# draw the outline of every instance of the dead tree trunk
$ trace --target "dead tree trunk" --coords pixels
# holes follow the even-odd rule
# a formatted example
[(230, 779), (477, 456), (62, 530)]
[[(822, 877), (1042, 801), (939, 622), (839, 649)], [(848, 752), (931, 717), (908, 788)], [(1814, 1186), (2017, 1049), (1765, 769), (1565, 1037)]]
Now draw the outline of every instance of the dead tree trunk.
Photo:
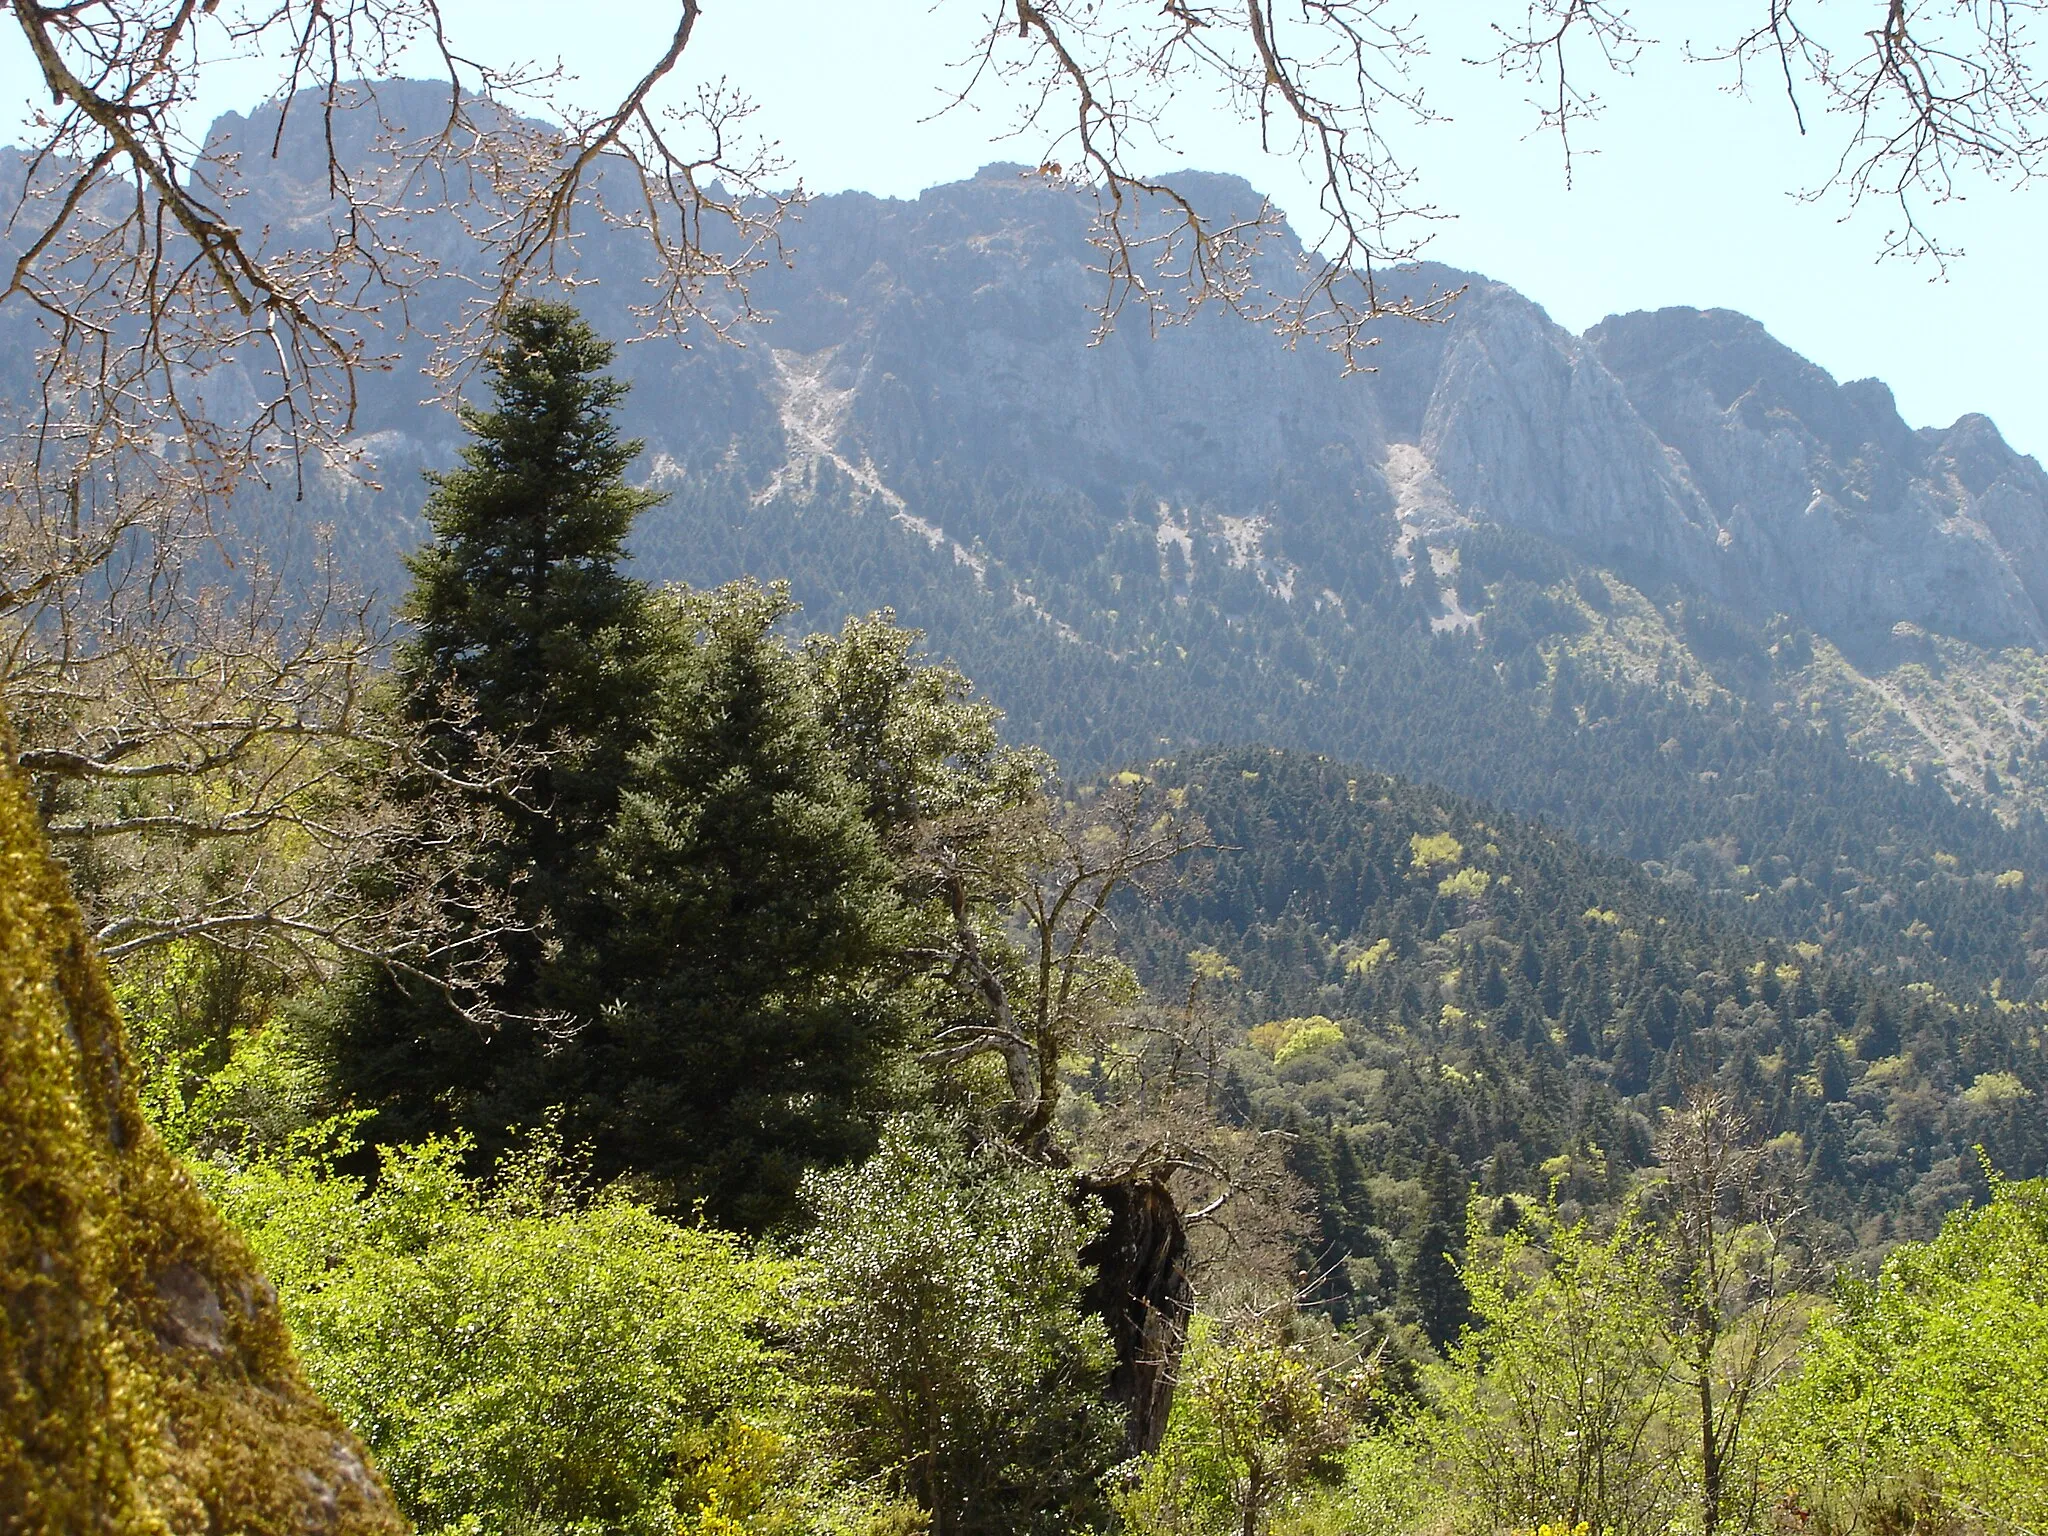
[(1117, 1360), (1109, 1380), (1108, 1397), (1126, 1412), (1126, 1455), (1148, 1454), (1158, 1448), (1166, 1428), (1194, 1294), (1189, 1272), (1187, 1230), (1166, 1184), (1154, 1178), (1100, 1182), (1083, 1177), (1080, 1192), (1098, 1199), (1108, 1211), (1108, 1225), (1081, 1253), (1082, 1262), (1095, 1268), (1095, 1278), (1083, 1296), (1083, 1308), (1104, 1319)]

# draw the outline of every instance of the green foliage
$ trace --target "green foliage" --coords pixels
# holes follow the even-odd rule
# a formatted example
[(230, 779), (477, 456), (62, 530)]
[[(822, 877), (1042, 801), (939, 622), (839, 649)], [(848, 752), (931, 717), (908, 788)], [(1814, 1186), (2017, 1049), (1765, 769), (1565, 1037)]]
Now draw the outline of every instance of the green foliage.
[(1446, 1465), (1488, 1529), (1530, 1529), (1551, 1521), (1621, 1536), (1663, 1533), (1680, 1508), (1682, 1443), (1673, 1438), (1667, 1414), (1673, 1399), (1667, 1353), (1662, 1347), (1668, 1306), (1664, 1277), (1668, 1256), (1654, 1231), (1626, 1208), (1609, 1233), (1597, 1234), (1586, 1224), (1543, 1217), (1489, 1242), (1475, 1227), (1462, 1273), (1476, 1320), (1436, 1377)]
[(1296, 1057), (1343, 1044), (1343, 1032), (1332, 1020), (1320, 1015), (1268, 1021), (1253, 1027), (1247, 1035), (1252, 1045), (1272, 1057), (1276, 1065), (1282, 1065)]
[[(1697, 1084), (1720, 1087), (1756, 1121), (1782, 1173), (1811, 1173), (1810, 1204), (1853, 1245), (1931, 1236), (1943, 1213), (1980, 1189), (1974, 1143), (2019, 1175), (2048, 1168), (2047, 1072), (2038, 1009), (1993, 1002), (1960, 1007), (1928, 986), (1900, 987), (1817, 946), (1784, 947), (1757, 940), (1690, 891), (1524, 821), (1436, 790), (1321, 759), (1249, 748), (1150, 764), (1148, 773), (1208, 826), (1215, 846), (1186, 883), (1119, 911), (1122, 950), (1150, 989), (1169, 996), (1189, 984), (1189, 951), (1214, 951), (1244, 975), (1219, 1001), (1234, 1008), (1247, 1045), (1224, 1055), (1235, 1109), (1253, 1124), (1325, 1141), (1332, 1165), (1342, 1147), (1371, 1175), (1408, 1188), (1362, 1223), (1317, 1188), (1319, 1233), (1300, 1266), (1323, 1276), (1326, 1303), (1345, 1313), (1344, 1260), (1364, 1256), (1342, 1233), (1382, 1226), (1407, 1261), (1462, 1239), (1462, 1210), (1426, 1245), (1423, 1179), (1434, 1156), (1453, 1159), (1456, 1183), (1542, 1201), (1559, 1178), (1561, 1198), (1588, 1207), (1612, 1205), (1651, 1158), (1657, 1117)], [(1278, 1015), (1327, 1018), (1343, 1030), (1346, 1046), (1274, 1060)], [(1485, 890), (1446, 895), (1441, 880), (1451, 867), (1487, 873)]]
[(340, 1536), (394, 1536), (403, 1524), (343, 1425), (308, 1389), (268, 1286), (247, 1247), (226, 1225), (144, 1119), (114, 994), (21, 781), (0, 771), (0, 1530), (153, 1536), (164, 1531), (232, 1530), (258, 1536), (319, 1528)]
[(1273, 1525), (1274, 1536), (1407, 1536), (1408, 1532), (1443, 1531), (1452, 1503), (1426, 1453), (1408, 1426), (1360, 1434), (1342, 1457), (1342, 1481), (1333, 1486), (1311, 1486)]
[(642, 445), (618, 439), (612, 418), (626, 386), (601, 374), (613, 351), (568, 305), (524, 300), (507, 312), (501, 345), (486, 358), (495, 408), (463, 411), (470, 438), (461, 468), (435, 477), (425, 512), (435, 540), (410, 561), (414, 584), (402, 611), (415, 625), (397, 669), (408, 706), (425, 720), (440, 720), (443, 691), (452, 686), (476, 706), (472, 729), (543, 747), (572, 744), (575, 767), (548, 775), (537, 798), (570, 846), (583, 816), (604, 814), (641, 701), (640, 613), (644, 589), (618, 569), (633, 521), (661, 497), (627, 487), (622, 477)]
[(1165, 1440), (1115, 1499), (1117, 1514), (1130, 1530), (1172, 1536), (1262, 1536), (1301, 1507), (1313, 1490), (1345, 1481), (1344, 1453), (1353, 1434), (1346, 1394), (1363, 1389), (1365, 1375), (1335, 1379), (1325, 1363), (1260, 1319), (1231, 1326), (1201, 1317), (1191, 1332)]
[(1068, 1181), (993, 1144), (968, 1154), (945, 1127), (893, 1121), (873, 1158), (859, 1167), (812, 1175), (804, 1189), (818, 1219), (804, 1246), (819, 1275), (820, 1306), (805, 1329), (803, 1359), (814, 1380), (841, 1395), (834, 1413), (841, 1447), (856, 1465), (887, 1473), (929, 1511), (933, 1536), (1048, 1536), (1084, 1525), (1098, 1514), (1099, 1479), (1121, 1443), (1121, 1418), (1102, 1398), (1111, 1355), (1102, 1324), (1077, 1309), (1087, 1276), (1076, 1258), (1090, 1231)]
[(766, 1333), (793, 1320), (791, 1263), (752, 1253), (731, 1235), (673, 1224), (618, 1192), (592, 1192), (552, 1131), (538, 1135), (485, 1182), (465, 1175), (460, 1141), (384, 1149), (374, 1184), (334, 1170), (345, 1144), (304, 1138), (290, 1156), (206, 1168), (209, 1183), (272, 1273), (309, 1377), (368, 1441), (404, 1507), (424, 1532), (602, 1533), (763, 1530), (764, 1487), (790, 1482), (777, 1431), (791, 1411), (779, 1357)]
[[(394, 713), (416, 739), (425, 777), (474, 786), (471, 797), (501, 819), (505, 833), (468, 874), (477, 886), (503, 895), (502, 912), (437, 896), (434, 870), (392, 869), (391, 880), (419, 885), (454, 933), (496, 932), (505, 963), (467, 1019), (437, 987), (379, 969), (354, 978), (335, 1039), (342, 1079), (362, 1103), (380, 1110), (382, 1136), (409, 1139), (462, 1126), (494, 1148), (508, 1123), (525, 1122), (564, 1094), (523, 1095), (524, 1081), (550, 1076), (551, 1038), (583, 1000), (563, 995), (557, 957), (603, 944), (609, 920), (598, 897), (596, 847), (616, 814), (631, 754), (644, 735), (653, 678), (646, 589), (618, 569), (634, 517), (660, 499), (628, 487), (622, 477), (640, 445), (619, 440), (611, 420), (624, 387), (601, 374), (612, 352), (567, 305), (522, 301), (505, 316), (503, 344), (485, 359), (495, 408), (465, 411), (464, 466), (437, 478), (425, 512), (436, 538), (408, 561), (415, 581), (402, 611), (414, 630), (396, 657)], [(447, 937), (436, 932), (415, 963), (428, 976)]]
[(278, 1148), (294, 1133), (325, 1112), (330, 1091), (329, 1070), (311, 1021), (297, 1001), (275, 996), (275, 977), (256, 955), (183, 940), (131, 956), (114, 977), (115, 992), (126, 1020), (143, 1108), (155, 1130), (178, 1152), (190, 1156), (255, 1146)]
[(1052, 771), (1051, 761), (1040, 751), (1006, 745), (999, 732), (1001, 714), (994, 706), (972, 695), (970, 682), (953, 666), (932, 664), (918, 653), (922, 633), (898, 625), (892, 611), (849, 617), (837, 634), (813, 634), (803, 641), (803, 656), (820, 695), (821, 718), (844, 770), (864, 789), (868, 819), (895, 845), (920, 822), (982, 816), (1035, 801)]
[[(2029, 995), (2048, 885), (2048, 838), (2036, 817), (2008, 827), (1982, 806), (1956, 803), (1927, 773), (1909, 779), (1856, 756), (1834, 733), (1778, 711), (1768, 678), (1746, 695), (1754, 637), (1731, 649), (1733, 694), (1613, 665), (1595, 654), (1625, 620), (1603, 578), (1554, 545), (1506, 530), (1476, 529), (1459, 541), (1469, 571), (1495, 585), (1478, 640), (1431, 635), (1425, 583), (1403, 588), (1368, 472), (1302, 463), (1263, 508), (1297, 573), (1290, 602), (1218, 541), (1195, 538), (1191, 585), (1176, 542), (1161, 561), (1154, 495), (1093, 497), (999, 471), (976, 479), (934, 462), (892, 464), (891, 486), (981, 561), (973, 570), (888, 520), (854, 515), (855, 492), (823, 483), (814, 502), (751, 500), (784, 451), (773, 432), (744, 440), (735, 464), (722, 432), (668, 509), (649, 518), (635, 542), (645, 569), (703, 584), (758, 573), (787, 577), (809, 612), (829, 617), (892, 605), (1004, 707), (1013, 739), (1041, 744), (1075, 772), (1106, 771), (1217, 743), (1262, 743), (1345, 758), (1473, 795), (1693, 885), (1734, 926), (1785, 942), (1819, 942), (1873, 970), (1975, 992), (2002, 974), (2009, 997)], [(2030, 880), (2003, 890), (1986, 878), (2016, 867)], [(1931, 856), (1945, 848), (1962, 862), (1936, 872)]]
[(1297, 1058), (1344, 1044), (1342, 1028), (1327, 1020), (1305, 1022), (1303, 1027), (1290, 1033), (1274, 1052), (1275, 1066), (1283, 1066)]
[[(492, 367), (496, 409), (467, 414), (466, 466), (439, 479), (428, 510), (437, 541), (413, 561), (415, 635), (399, 657), (399, 696), (436, 772), (468, 774), (511, 830), (479, 875), (506, 900), (505, 965), (484, 1015), (463, 1016), (432, 986), (385, 972), (359, 974), (343, 992), (333, 1035), (340, 1082), (388, 1141), (462, 1132), (486, 1159), (558, 1105), (566, 1135), (592, 1146), (602, 1174), (636, 1173), (722, 1221), (758, 1230), (792, 1221), (802, 1171), (860, 1156), (880, 1115), (900, 1098), (904, 1045), (920, 1012), (917, 911), (902, 870), (910, 831), (931, 819), (1035, 801), (1046, 765), (997, 741), (994, 711), (969, 699), (965, 680), (916, 656), (917, 637), (878, 615), (798, 645), (780, 632), (795, 610), (784, 589), (740, 581), (714, 592), (650, 591), (617, 569), (633, 518), (653, 502), (620, 478), (638, 445), (619, 441), (609, 421), (621, 389), (598, 373), (611, 353), (570, 310), (537, 303), (516, 308)], [(475, 768), (505, 742), (529, 753), (515, 787)]]
[(631, 1169), (705, 1200), (719, 1218), (758, 1228), (789, 1217), (802, 1169), (858, 1157), (890, 1092), (889, 1067), (910, 1026), (899, 958), (911, 935), (895, 891), (896, 869), (864, 811), (862, 787), (840, 765), (823, 704), (799, 653), (773, 631), (793, 610), (782, 592), (744, 584), (709, 594), (666, 593), (659, 600), (664, 674), (617, 818), (599, 850), (606, 931), (568, 957), (581, 1016), (594, 1021), (550, 1074), (547, 1092), (576, 1072), (570, 1126), (595, 1141), (605, 1168)]
[(1814, 1329), (1799, 1376), (1782, 1392), (1770, 1429), (1792, 1506), (1810, 1506), (1824, 1529), (1932, 1527), (2022, 1533), (2048, 1526), (2048, 1181), (1999, 1182), (1986, 1206), (1952, 1214), (1934, 1240), (1897, 1249), (1872, 1281), (1844, 1281), (1837, 1310)]
[(1403, 1299), (1427, 1340), (1440, 1350), (1450, 1347), (1469, 1318), (1469, 1302), (1458, 1267), (1458, 1244), (1453, 1225), (1442, 1216), (1432, 1216), (1417, 1233), (1402, 1280)]

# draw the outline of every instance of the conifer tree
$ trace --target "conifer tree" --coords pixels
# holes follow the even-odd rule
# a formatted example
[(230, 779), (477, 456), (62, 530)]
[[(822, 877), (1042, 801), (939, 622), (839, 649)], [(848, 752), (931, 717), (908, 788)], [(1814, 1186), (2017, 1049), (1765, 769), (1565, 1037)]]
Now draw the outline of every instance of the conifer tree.
[(656, 1177), (727, 1223), (758, 1229), (790, 1218), (802, 1173), (864, 1154), (890, 1094), (889, 1069), (908, 1024), (902, 953), (913, 937), (895, 890), (896, 868), (864, 813), (862, 790), (835, 755), (821, 700), (797, 651), (773, 631), (795, 609), (784, 590), (742, 581), (709, 593), (660, 594), (664, 677), (650, 705), (651, 726), (603, 849), (599, 880), (608, 919), (602, 940), (564, 958), (580, 1011), (593, 1020), (571, 1050), (586, 1061), (583, 1096), (571, 1104), (569, 1130), (592, 1138), (602, 1166)]
[[(470, 436), (460, 469), (435, 476), (425, 514), (436, 539), (408, 561), (415, 583), (403, 611), (417, 628), (398, 665), (407, 708), (452, 759), (461, 762), (480, 732), (553, 754), (523, 795), (522, 849), (549, 896), (617, 805), (627, 757), (642, 735), (652, 668), (647, 632), (647, 590), (621, 570), (625, 539), (638, 515), (663, 498), (627, 485), (622, 477), (643, 444), (619, 438), (612, 418), (627, 386), (602, 374), (614, 351), (568, 305), (527, 300), (507, 316), (503, 344), (487, 359), (495, 408), (462, 412)], [(451, 690), (473, 710), (456, 725), (442, 723)]]
[(627, 485), (622, 476), (642, 445), (619, 437), (611, 417), (626, 387), (602, 374), (613, 350), (568, 305), (526, 300), (507, 314), (501, 345), (485, 359), (493, 406), (461, 413), (470, 436), (460, 469), (436, 476), (425, 512), (435, 540), (409, 560), (415, 586), (401, 611), (416, 627), (396, 659), (397, 708), (432, 764), (459, 779), (503, 745), (520, 750), (527, 765), (521, 782), (485, 791), (507, 832), (476, 877), (509, 895), (518, 931), (504, 942), (505, 966), (488, 1004), (496, 1026), (482, 1030), (432, 988), (382, 972), (365, 975), (344, 1004), (335, 1043), (341, 1080), (360, 1102), (381, 1111), (379, 1135), (404, 1139), (466, 1123), (478, 1126), (490, 1151), (513, 1110), (531, 1109), (546, 1027), (573, 1021), (577, 999), (561, 996), (552, 955), (584, 949), (608, 918), (595, 898), (597, 848), (616, 813), (633, 749), (643, 737), (654, 664), (646, 589), (620, 569), (633, 519), (661, 498)]
[(397, 661), (400, 706), (433, 762), (457, 774), (504, 742), (528, 754), (525, 780), (496, 798), (507, 832), (483, 877), (510, 897), (523, 929), (508, 942), (493, 1028), (480, 1030), (432, 990), (383, 973), (364, 977), (342, 1010), (337, 1046), (343, 1081), (389, 1140), (464, 1129), (483, 1160), (503, 1149), (508, 1132), (559, 1114), (560, 1134), (593, 1150), (600, 1176), (633, 1174), (729, 1223), (766, 1228), (789, 1217), (801, 1174), (865, 1151), (909, 1017), (897, 873), (831, 728), (827, 690), (777, 626), (795, 610), (783, 590), (742, 582), (707, 593), (650, 590), (621, 569), (634, 517), (658, 500), (622, 479), (641, 445), (619, 438), (611, 419), (624, 387), (601, 373), (612, 351), (565, 305), (524, 303), (508, 318), (504, 345), (489, 358), (493, 407), (467, 412), (463, 466), (437, 478), (427, 513), (436, 539), (410, 563), (417, 582), (404, 610), (417, 629)]
[(1423, 1182), (1430, 1201), (1425, 1223), (1417, 1238), (1404, 1281), (1405, 1296), (1425, 1334), (1439, 1350), (1450, 1347), (1469, 1318), (1470, 1300), (1458, 1268), (1462, 1252), (1468, 1191), (1459, 1169), (1440, 1148), (1432, 1152), (1423, 1171)]

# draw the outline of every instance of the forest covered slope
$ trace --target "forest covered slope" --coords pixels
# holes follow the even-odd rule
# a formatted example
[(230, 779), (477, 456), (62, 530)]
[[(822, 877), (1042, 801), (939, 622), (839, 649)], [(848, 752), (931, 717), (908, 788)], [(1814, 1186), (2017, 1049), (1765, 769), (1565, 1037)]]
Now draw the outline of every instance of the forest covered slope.
[(1322, 758), (1243, 748), (1159, 762), (1147, 774), (1208, 828), (1213, 845), (1183, 887), (1123, 913), (1123, 945), (1150, 986), (1171, 997), (1188, 986), (1194, 952), (1215, 950), (1242, 973), (1218, 994), (1233, 1094), (1256, 1121), (1347, 1142), (1357, 1165), (1420, 1182), (1445, 1158), (1490, 1190), (1541, 1200), (1553, 1178), (1578, 1200), (1615, 1199), (1649, 1160), (1661, 1116), (1705, 1082), (1747, 1106), (1787, 1172), (1807, 1180), (1815, 1210), (1863, 1245), (1930, 1234), (1944, 1211), (1981, 1191), (1976, 1146), (2015, 1176), (2048, 1168), (2048, 1142), (2037, 1107), (2048, 1080), (2033, 1010), (1951, 1004), (1926, 986), (1888, 984), (1812, 945), (1762, 942), (1694, 894), (1473, 801)]
[[(639, 575), (705, 586), (744, 575), (788, 579), (814, 627), (886, 605), (1005, 709), (1013, 739), (1041, 744), (1077, 773), (1217, 743), (1270, 742), (1435, 782), (1551, 824), (1704, 894), (1757, 932), (1826, 947), (1892, 979), (2025, 997), (2048, 977), (2041, 593), (2048, 574), (2048, 481), (1979, 417), (1916, 433), (1874, 380), (1841, 385), (1737, 314), (1687, 309), (1618, 317), (1574, 338), (1506, 284), (1447, 267), (1405, 268), (1388, 282), (1450, 299), (1443, 322), (1377, 332), (1370, 373), (1344, 378), (1333, 358), (1212, 316), (1152, 338), (1126, 326), (1094, 346), (1087, 199), (1010, 166), (903, 202), (850, 194), (814, 200), (792, 228), (793, 265), (759, 273), (738, 345), (628, 347), (623, 426), (648, 444), (634, 475), (670, 496), (634, 533)], [(419, 468), (446, 461), (460, 432), (453, 413), (420, 407), (427, 342), (400, 337), (392, 372), (366, 379), (358, 436), (375, 481), (313, 475), (306, 502), (263, 506), (264, 535), (286, 562), (308, 558), (317, 524), (330, 524), (348, 576), (389, 596), (403, 585), (398, 555), (421, 538)], [(325, 159), (309, 113), (288, 122), (278, 155), (248, 156), (247, 219), (289, 228)], [(630, 335), (637, 260), (619, 233), (595, 228), (578, 251), (599, 328)], [(275, 108), (217, 124), (216, 150), (271, 137)], [(1254, 196), (1241, 182), (1195, 176), (1189, 190), (1218, 209)], [(387, 112), (426, 111), (432, 95), (388, 87)], [(465, 241), (451, 226), (445, 259), (459, 268)], [(345, 112), (338, 143), (361, 152)]]

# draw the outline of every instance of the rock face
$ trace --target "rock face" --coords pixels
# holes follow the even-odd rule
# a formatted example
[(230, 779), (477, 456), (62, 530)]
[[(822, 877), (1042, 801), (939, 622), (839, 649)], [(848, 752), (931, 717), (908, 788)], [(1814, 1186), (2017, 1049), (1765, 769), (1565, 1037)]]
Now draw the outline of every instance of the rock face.
[(1984, 416), (1967, 415), (1945, 430), (1907, 428), (1884, 384), (1870, 378), (1842, 385), (1774, 340), (1754, 321), (1729, 311), (1669, 309), (1611, 318), (1587, 333), (1588, 344), (1623, 387), (1637, 414), (1681, 462), (1718, 529), (1730, 567), (1728, 586), (1749, 607), (1785, 611), (1832, 635), (1903, 622), (1988, 645), (2041, 644), (2048, 634), (2048, 481), (2037, 461), (2011, 451)]
[[(1368, 356), (1373, 372), (1344, 379), (1329, 354), (1213, 313), (1152, 334), (1136, 314), (1096, 342), (1094, 306), (1103, 296), (1086, 197), (1007, 165), (900, 202), (854, 193), (816, 199), (789, 230), (795, 263), (759, 273), (750, 299), (771, 324), (739, 328), (744, 345), (650, 343), (623, 351), (619, 370), (636, 384), (627, 424), (648, 440), (652, 473), (678, 483), (699, 467), (738, 460), (757, 497), (815, 489), (820, 472), (851, 496), (880, 502), (936, 546), (949, 536), (933, 478), (1082, 496), (1115, 508), (1153, 499), (1286, 524), (1285, 490), (1307, 480), (1357, 502), (1361, 539), (1421, 535), (1463, 522), (1500, 522), (1554, 539), (1653, 590), (1668, 586), (1852, 640), (1905, 623), (1990, 645), (2048, 643), (2048, 476), (1973, 415), (1944, 430), (1911, 430), (1876, 380), (1839, 384), (1739, 314), (1680, 309), (1613, 317), (1576, 338), (1509, 286), (1447, 267), (1416, 265), (1385, 280), (1414, 295), (1457, 293), (1446, 324), (1387, 324)], [(458, 436), (451, 416), (419, 409), (424, 341), (403, 340), (392, 372), (366, 378), (360, 421), (388, 493), (333, 488), (311, 520), (329, 516), (390, 585), (420, 499), (415, 468), (448, 461)], [(239, 156), (249, 183), (238, 214), (275, 235), (318, 223), (326, 185), (316, 112), (294, 113), (274, 158), (275, 106), (216, 124), (211, 143)], [(583, 302), (601, 330), (630, 336), (643, 266), (631, 235), (593, 224), (578, 250)], [(381, 94), (386, 119), (401, 124), (442, 110), (438, 89), (394, 86)], [(423, 206), (424, 242), (455, 268), (475, 259), (453, 221)], [(1186, 189), (1210, 208), (1250, 208), (1256, 194), (1231, 177), (1189, 176)], [(441, 321), (453, 289), (429, 294), (417, 313)], [(370, 142), (344, 124), (343, 145)]]
[[(1347, 483), (1363, 509), (1425, 536), (1448, 522), (1497, 522), (1551, 538), (1653, 590), (1674, 586), (1766, 618), (1776, 612), (1850, 642), (1905, 623), (1989, 645), (2048, 643), (2048, 475), (1974, 415), (1945, 430), (1910, 430), (1877, 380), (1839, 384), (1739, 314), (1675, 309), (1613, 318), (1575, 338), (1511, 287), (1453, 269), (1418, 265), (1389, 279), (1415, 296), (1459, 294), (1444, 325), (1390, 324), (1370, 356), (1375, 373), (1343, 380), (1328, 357), (1219, 316), (1151, 336), (1136, 322), (1091, 347), (1085, 204), (1000, 166), (905, 204), (852, 195), (822, 200), (805, 215), (798, 266), (765, 282), (757, 296), (776, 319), (753, 356), (698, 362), (725, 374), (718, 399), (757, 389), (792, 443), (791, 420), (885, 485), (909, 485), (934, 462), (1118, 502), (1143, 493), (1250, 515), (1301, 474)], [(1425, 479), (1441, 494), (1433, 516), (1419, 517), (1405, 490)], [(1218, 200), (1243, 200), (1249, 190), (1215, 177), (1201, 191)], [(648, 427), (688, 457), (674, 425)], [(825, 418), (803, 416), (821, 394), (833, 402)]]
[(128, 1076), (121, 1030), (105, 977), (17, 780), (0, 774), (0, 1532), (293, 1532), (396, 1536), (408, 1528), (356, 1441), (301, 1381), (273, 1292), (238, 1239), (229, 1232), (143, 1121)]

